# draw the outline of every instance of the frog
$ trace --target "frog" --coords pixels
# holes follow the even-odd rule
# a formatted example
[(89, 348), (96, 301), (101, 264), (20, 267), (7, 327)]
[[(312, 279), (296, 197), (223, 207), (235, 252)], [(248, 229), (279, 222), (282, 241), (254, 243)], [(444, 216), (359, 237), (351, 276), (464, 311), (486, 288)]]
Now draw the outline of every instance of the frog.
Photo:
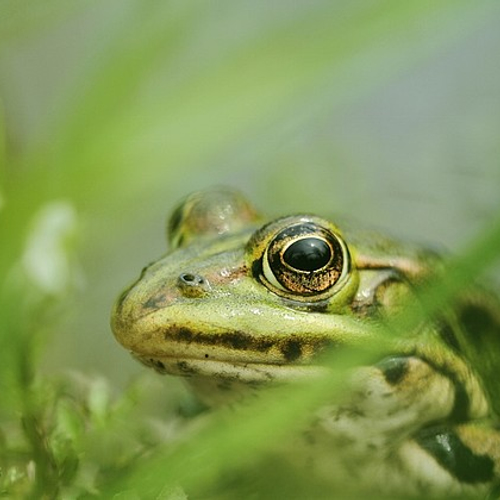
[[(183, 199), (172, 213), (167, 224), (168, 253), (144, 268), (138, 279), (119, 296), (113, 309), (111, 324), (115, 338), (136, 360), (159, 373), (182, 377), (207, 407), (236, 404), (268, 387), (326, 375), (335, 368), (324, 364), (324, 352), (379, 341), (380, 330), (372, 328), (401, 313), (408, 304), (419, 304), (418, 287), (446, 272), (443, 255), (423, 246), (405, 243), (384, 234), (306, 212), (267, 219), (236, 189), (221, 187), (195, 192)], [(366, 492), (409, 497), (426, 495), (477, 497), (498, 495), (500, 472), (500, 429), (497, 418), (499, 407), (494, 380), (500, 352), (500, 309), (497, 295), (472, 282), (449, 307), (433, 316), (428, 316), (410, 331), (399, 332), (398, 340), (374, 362), (354, 367), (346, 381), (347, 399), (329, 401), (316, 411), (294, 445), (297, 467), (308, 467), (310, 474), (334, 485), (351, 485), (355, 493)]]

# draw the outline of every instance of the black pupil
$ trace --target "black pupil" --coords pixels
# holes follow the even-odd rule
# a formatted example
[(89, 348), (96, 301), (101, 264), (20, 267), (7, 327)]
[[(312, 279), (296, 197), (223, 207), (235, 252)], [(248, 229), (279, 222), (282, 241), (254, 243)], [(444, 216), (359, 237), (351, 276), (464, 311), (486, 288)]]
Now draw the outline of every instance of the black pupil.
[(295, 269), (305, 271), (315, 271), (325, 266), (330, 260), (331, 256), (331, 252), (330, 248), (326, 242), (317, 238), (311, 237), (309, 238), (304, 238), (295, 242), (288, 247), (283, 256), (283, 258), (286, 264)]

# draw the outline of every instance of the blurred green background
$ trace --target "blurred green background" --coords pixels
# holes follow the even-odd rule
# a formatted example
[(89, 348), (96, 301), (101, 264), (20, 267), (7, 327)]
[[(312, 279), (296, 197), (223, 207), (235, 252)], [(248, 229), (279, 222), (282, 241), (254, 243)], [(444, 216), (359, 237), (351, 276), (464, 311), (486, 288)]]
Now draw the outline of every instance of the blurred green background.
[[(67, 369), (102, 374), (117, 388), (143, 370), (115, 342), (109, 328), (110, 310), (117, 294), (138, 275), (142, 267), (166, 251), (164, 228), (167, 215), (184, 194), (216, 184), (232, 185), (246, 192), (259, 209), (272, 215), (304, 210), (329, 216), (337, 214), (406, 238), (456, 252), (483, 230), (500, 211), (500, 4), (494, 0), (475, 2), (457, 0), (263, 1), (57, 1), (0, 0), (1, 195), (1, 278), (7, 284), (33, 236), (33, 225), (51, 209), (72, 242), (55, 264), (61, 284), (53, 294), (72, 298), (52, 319), (50, 335), (41, 355), (41, 369), (48, 374), (66, 373)], [(33, 264), (51, 283), (50, 259)]]

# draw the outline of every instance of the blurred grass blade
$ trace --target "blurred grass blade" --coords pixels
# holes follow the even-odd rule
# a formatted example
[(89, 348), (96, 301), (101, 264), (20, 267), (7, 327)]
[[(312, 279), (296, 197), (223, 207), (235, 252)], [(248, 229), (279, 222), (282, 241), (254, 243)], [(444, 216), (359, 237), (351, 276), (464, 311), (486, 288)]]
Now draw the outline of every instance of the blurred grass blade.
[(6, 145), (7, 139), (6, 137), (7, 133), (5, 119), (4, 104), (0, 98), (0, 213), (3, 207), (5, 193), (4, 191), (5, 187), (6, 167), (7, 160)]

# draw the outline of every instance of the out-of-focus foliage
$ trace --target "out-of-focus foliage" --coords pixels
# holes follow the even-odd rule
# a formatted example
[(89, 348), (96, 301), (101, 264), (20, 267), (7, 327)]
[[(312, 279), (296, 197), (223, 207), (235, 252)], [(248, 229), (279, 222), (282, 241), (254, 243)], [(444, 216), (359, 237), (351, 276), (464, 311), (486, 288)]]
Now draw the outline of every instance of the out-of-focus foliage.
[[(323, 395), (323, 384), (280, 393), (280, 405), (272, 392), (252, 406), (230, 415), (223, 412), (207, 422), (186, 418), (196, 410), (178, 381), (145, 374), (132, 384), (129, 379), (141, 370), (114, 343), (107, 324), (113, 298), (145, 263), (163, 253), (162, 219), (180, 196), (211, 183), (232, 184), (248, 192), (275, 213), (302, 210), (350, 214), (415, 238), (423, 236), (462, 248), (467, 238), (477, 237), (450, 267), (449, 280), (423, 294), (431, 308), (452, 298), (460, 287), (488, 267), (499, 255), (498, 203), (500, 186), (499, 145), (500, 98), (492, 90), (500, 80), (498, 64), (500, 8), (497, 2), (398, 0), (265, 2), (137, 1), (80, 2), (0, 0), (0, 492), (7, 497), (42, 497), (114, 494), (161, 498), (184, 498), (183, 480), (196, 495), (208, 490), (234, 497), (260, 491), (272, 495), (311, 490), (301, 477), (292, 484), (286, 470), (266, 466), (268, 436), (287, 437)], [(258, 462), (277, 472), (272, 479), (234, 485), (226, 474)], [(346, 354), (339, 370), (361, 360)]]

